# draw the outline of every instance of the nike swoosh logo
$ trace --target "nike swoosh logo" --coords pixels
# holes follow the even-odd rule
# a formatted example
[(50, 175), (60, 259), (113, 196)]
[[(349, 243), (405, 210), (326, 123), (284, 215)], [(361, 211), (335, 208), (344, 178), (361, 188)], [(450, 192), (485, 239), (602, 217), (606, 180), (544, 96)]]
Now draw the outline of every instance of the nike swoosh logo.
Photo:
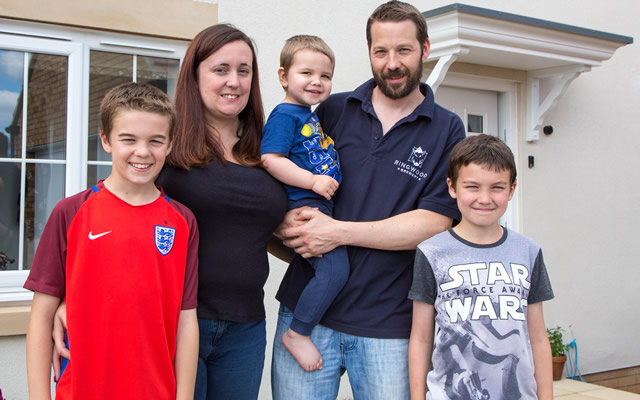
[(92, 232), (89, 232), (88, 237), (90, 240), (94, 240), (101, 237), (106, 235), (112, 232), (113, 231), (109, 231), (107, 232), (102, 233), (95, 235), (93, 235)]

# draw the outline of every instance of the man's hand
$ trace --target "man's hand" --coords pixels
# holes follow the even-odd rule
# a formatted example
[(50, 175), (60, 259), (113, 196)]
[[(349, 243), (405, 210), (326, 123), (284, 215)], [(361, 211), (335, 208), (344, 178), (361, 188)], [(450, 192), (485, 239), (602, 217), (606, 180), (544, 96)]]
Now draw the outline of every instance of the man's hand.
[(274, 235), (281, 239), (287, 239), (284, 233), (285, 230), (292, 227), (296, 227), (304, 224), (307, 221), (301, 217), (300, 213), (305, 210), (312, 210), (311, 207), (304, 206), (302, 207), (290, 210), (286, 213), (284, 219), (276, 229)]
[(339, 186), (338, 182), (330, 176), (326, 175), (321, 175), (313, 174), (313, 181), (311, 190), (317, 194), (323, 196), (328, 200), (332, 199), (331, 198), (337, 190)]
[(342, 244), (338, 239), (341, 233), (338, 230), (339, 222), (321, 212), (314, 208), (305, 207), (300, 209), (292, 210), (293, 211), (299, 211), (295, 219), (298, 222), (307, 220), (304, 224), (287, 228), (281, 231), (281, 233), (285, 239), (284, 244), (289, 247), (293, 248), (296, 252), (306, 258), (319, 256), (332, 250)]

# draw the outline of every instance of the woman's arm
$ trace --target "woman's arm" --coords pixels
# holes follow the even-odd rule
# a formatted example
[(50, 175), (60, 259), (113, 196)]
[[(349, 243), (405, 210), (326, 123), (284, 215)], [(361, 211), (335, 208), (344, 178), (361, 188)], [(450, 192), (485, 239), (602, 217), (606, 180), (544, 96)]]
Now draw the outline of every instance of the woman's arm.
[(60, 302), (54, 315), (52, 336), (54, 343), (54, 348), (52, 362), (54, 373), (54, 381), (58, 381), (60, 378), (60, 372), (61, 368), (60, 357), (63, 357), (69, 360), (70, 358), (70, 354), (69, 350), (66, 346), (65, 339), (67, 325), (66, 318), (66, 304), (64, 300)]

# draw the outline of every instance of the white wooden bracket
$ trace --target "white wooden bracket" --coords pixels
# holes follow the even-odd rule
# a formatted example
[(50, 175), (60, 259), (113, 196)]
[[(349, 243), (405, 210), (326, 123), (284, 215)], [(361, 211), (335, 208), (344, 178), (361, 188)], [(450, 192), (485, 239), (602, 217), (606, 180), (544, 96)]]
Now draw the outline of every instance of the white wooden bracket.
[(435, 94), (438, 88), (443, 81), (450, 67), (457, 59), (460, 55), (464, 55), (469, 53), (469, 49), (465, 47), (456, 47), (451, 53), (443, 55), (438, 60), (434, 68), (427, 79), (426, 82), (431, 88)]
[[(545, 116), (550, 109), (556, 104), (559, 99), (566, 91), (569, 86), (581, 73), (590, 71), (591, 67), (587, 65), (574, 64), (567, 66), (529, 71), (527, 86), (528, 97), (527, 116), (527, 129), (526, 140), (530, 142), (539, 140), (540, 131), (543, 129)], [(540, 99), (540, 81), (544, 79), (549, 79), (553, 86), (549, 92), (543, 100)]]

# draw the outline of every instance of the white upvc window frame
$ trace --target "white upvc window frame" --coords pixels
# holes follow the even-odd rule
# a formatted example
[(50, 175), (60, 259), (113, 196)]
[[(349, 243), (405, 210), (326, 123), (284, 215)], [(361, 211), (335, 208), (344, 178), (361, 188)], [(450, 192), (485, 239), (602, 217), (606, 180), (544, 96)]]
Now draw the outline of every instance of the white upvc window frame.
[[(177, 59), (181, 62), (188, 45), (185, 41), (147, 37), (37, 23), (18, 21), (0, 18), (0, 48), (8, 50), (59, 55), (68, 57), (67, 115), (66, 160), (36, 160), (21, 157), (10, 161), (22, 163), (44, 163), (65, 165), (65, 198), (86, 189), (88, 161), (88, 138), (90, 51), (94, 50), (126, 54)], [(22, 264), (17, 271), (0, 271), (0, 307), (21, 304), (32, 299), (33, 293), (22, 288), (30, 270), (21, 270)], [(21, 256), (19, 262), (23, 264), (24, 222), (24, 195), (21, 195), (20, 240), (19, 252)], [(21, 193), (24, 194), (25, 176), (22, 167)], [(106, 162), (93, 162), (92, 164), (104, 164)]]

